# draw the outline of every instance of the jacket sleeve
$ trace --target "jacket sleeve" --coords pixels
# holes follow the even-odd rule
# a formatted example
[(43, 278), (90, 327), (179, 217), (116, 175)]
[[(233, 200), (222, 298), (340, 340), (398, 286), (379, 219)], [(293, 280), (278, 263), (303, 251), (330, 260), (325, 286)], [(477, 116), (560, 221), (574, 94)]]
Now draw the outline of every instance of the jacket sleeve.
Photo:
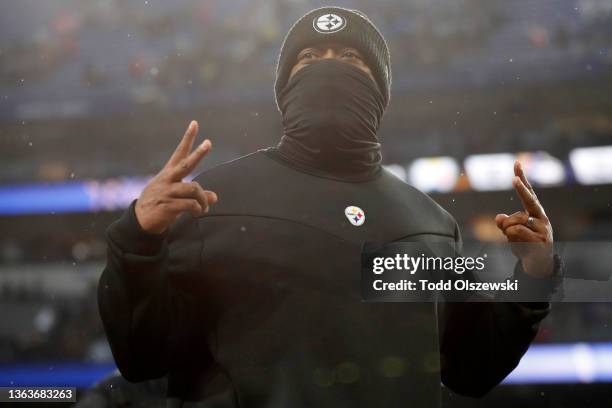
[[(529, 303), (507, 302), (450, 302), (439, 305), (441, 364), (442, 381), (448, 388), (459, 394), (475, 397), (481, 397), (503, 380), (517, 365), (537, 333), (540, 321), (549, 313), (550, 306), (549, 302)], [(516, 279), (534, 279), (522, 272), (521, 263), (517, 262), (514, 271)], [(458, 228), (456, 228), (456, 241), (459, 252), (462, 244)]]
[(122, 217), (110, 225), (106, 230), (107, 248), (107, 262), (99, 281), (98, 292), (98, 306), (105, 331), (116, 363), (122, 375), (128, 380), (133, 382), (162, 377), (168, 373), (179, 358), (183, 340), (191, 335), (188, 331), (193, 325), (190, 321), (193, 309), (189, 296), (174, 289), (168, 280), (168, 268), (170, 255), (167, 232), (161, 235), (152, 234), (142, 230), (136, 218), (134, 210), (135, 199)]

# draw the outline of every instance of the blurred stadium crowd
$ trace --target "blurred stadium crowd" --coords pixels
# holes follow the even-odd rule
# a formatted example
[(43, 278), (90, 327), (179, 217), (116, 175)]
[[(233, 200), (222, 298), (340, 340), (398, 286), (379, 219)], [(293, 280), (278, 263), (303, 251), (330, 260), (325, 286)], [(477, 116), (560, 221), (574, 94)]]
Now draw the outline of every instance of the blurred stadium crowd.
[[(313, 1), (262, 0), (233, 2), (181, 0), (172, 3), (140, 0), (56, 1), (41, 3), (34, 0), (15, 2), (3, 16), (0, 43), (0, 114), (4, 123), (2, 182), (114, 177), (143, 172), (129, 150), (115, 158), (116, 139), (128, 139), (153, 160), (156, 149), (131, 135), (138, 132), (144, 140), (164, 141), (176, 136), (176, 123), (163, 130), (149, 112), (165, 112), (164, 122), (184, 111), (197, 111), (209, 133), (232, 155), (278, 138), (278, 119), (271, 110), (274, 67), (282, 37), (301, 12), (324, 3)], [(612, 36), (612, 10), (607, 0), (557, 0), (542, 4), (521, 0), (511, 3), (485, 0), (385, 1), (374, 3), (363, 0), (337, 4), (362, 9), (380, 26), (391, 47), (394, 76), (393, 94), (398, 99), (381, 132), (389, 142), (387, 160), (402, 163), (420, 156), (450, 155), (461, 158), (468, 154), (546, 147), (551, 153), (567, 154), (569, 148), (603, 142), (612, 126), (604, 111), (611, 106), (598, 81), (609, 77), (612, 57), (608, 52)], [(257, 123), (265, 134), (249, 134), (250, 146), (223, 143), (231, 129), (222, 115), (212, 129), (204, 119), (230, 107), (238, 109), (229, 115), (243, 133)], [(107, 128), (109, 114), (123, 118), (115, 120), (111, 130)], [(91, 140), (96, 140), (96, 152), (91, 152)], [(103, 122), (81, 122), (96, 117)]]
[[(283, 132), (273, 99), (274, 66), (282, 40), (292, 21), (308, 10), (328, 3), (306, 0), (176, 0), (168, 3), (157, 0), (55, 0), (51, 1), (19, 0), (0, 4), (0, 198), (22, 205), (35, 202), (34, 210), (17, 214), (0, 202), (0, 343), (0, 365), (31, 361), (112, 361), (97, 315), (94, 290), (105, 256), (104, 229), (137, 194), (138, 186), (162, 166), (190, 118), (199, 120), (203, 135), (213, 140), (214, 148), (203, 169), (275, 143)], [(354, 0), (334, 3), (364, 11), (384, 33), (391, 50), (393, 81), (391, 105), (381, 129), (386, 164), (406, 180), (426, 190), (458, 219), (466, 240), (499, 241), (492, 218), (496, 212), (516, 212), (518, 205), (501, 166), (517, 156), (532, 164), (526, 167), (552, 220), (557, 240), (610, 240), (612, 232), (612, 3), (608, 0), (501, 1), (479, 0)], [(538, 342), (609, 342), (612, 307), (607, 303), (591, 304), (558, 304), (543, 326)], [(97, 186), (99, 205), (90, 197), (85, 206), (72, 211), (55, 209), (45, 198), (65, 194), (64, 186)]]

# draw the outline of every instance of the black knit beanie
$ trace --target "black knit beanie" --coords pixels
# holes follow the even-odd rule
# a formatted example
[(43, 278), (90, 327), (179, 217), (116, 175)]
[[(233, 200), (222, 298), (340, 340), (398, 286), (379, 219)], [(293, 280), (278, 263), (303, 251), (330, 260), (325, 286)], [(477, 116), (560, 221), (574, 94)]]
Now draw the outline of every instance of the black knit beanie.
[(295, 64), (298, 53), (305, 48), (323, 42), (339, 42), (355, 48), (361, 52), (375, 79), (384, 98), (385, 108), (389, 105), (391, 78), (390, 53), (385, 40), (379, 31), (363, 12), (339, 7), (322, 7), (311, 11), (303, 16), (292, 26), (284, 39), (276, 66), (275, 99), (279, 112), (278, 96), (287, 82), (292, 68)]

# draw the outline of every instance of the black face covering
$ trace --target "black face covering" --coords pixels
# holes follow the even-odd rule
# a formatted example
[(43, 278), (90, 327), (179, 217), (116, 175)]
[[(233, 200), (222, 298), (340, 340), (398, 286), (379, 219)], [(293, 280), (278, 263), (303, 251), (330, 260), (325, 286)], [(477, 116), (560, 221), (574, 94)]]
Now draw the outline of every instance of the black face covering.
[(365, 73), (352, 65), (337, 60), (328, 59), (312, 63), (296, 72), (278, 96), (283, 118), (284, 134), (277, 148), (285, 158), (300, 165), (340, 176), (359, 177), (375, 174), (379, 171), (381, 160), (380, 144), (376, 135), (384, 110), (384, 100), (375, 82)]

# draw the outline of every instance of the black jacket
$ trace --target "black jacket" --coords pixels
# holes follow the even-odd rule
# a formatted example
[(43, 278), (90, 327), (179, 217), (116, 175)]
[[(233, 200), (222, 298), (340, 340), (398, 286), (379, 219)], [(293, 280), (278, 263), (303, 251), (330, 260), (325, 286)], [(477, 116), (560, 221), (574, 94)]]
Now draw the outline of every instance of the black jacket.
[[(134, 214), (134, 204), (107, 230), (108, 260), (99, 284), (99, 306), (107, 335), (120, 372), (132, 382), (168, 375), (169, 395), (184, 401), (199, 401), (203, 407), (437, 407), (440, 399), (440, 380), (455, 392), (479, 397), (500, 382), (518, 363), (536, 333), (538, 322), (548, 313), (548, 303), (539, 309), (514, 303), (449, 303), (439, 311), (434, 303), (362, 303), (360, 292), (360, 256), (363, 243), (437, 239), (461, 244), (455, 219), (426, 195), (383, 170), (369, 180), (349, 182), (312, 174), (283, 161), (273, 149), (266, 149), (219, 166), (199, 175), (195, 180), (220, 196), (208, 215), (196, 219), (185, 214), (161, 237), (141, 231)], [(355, 228), (343, 214), (348, 205), (360, 206), (366, 213), (366, 224)]]

